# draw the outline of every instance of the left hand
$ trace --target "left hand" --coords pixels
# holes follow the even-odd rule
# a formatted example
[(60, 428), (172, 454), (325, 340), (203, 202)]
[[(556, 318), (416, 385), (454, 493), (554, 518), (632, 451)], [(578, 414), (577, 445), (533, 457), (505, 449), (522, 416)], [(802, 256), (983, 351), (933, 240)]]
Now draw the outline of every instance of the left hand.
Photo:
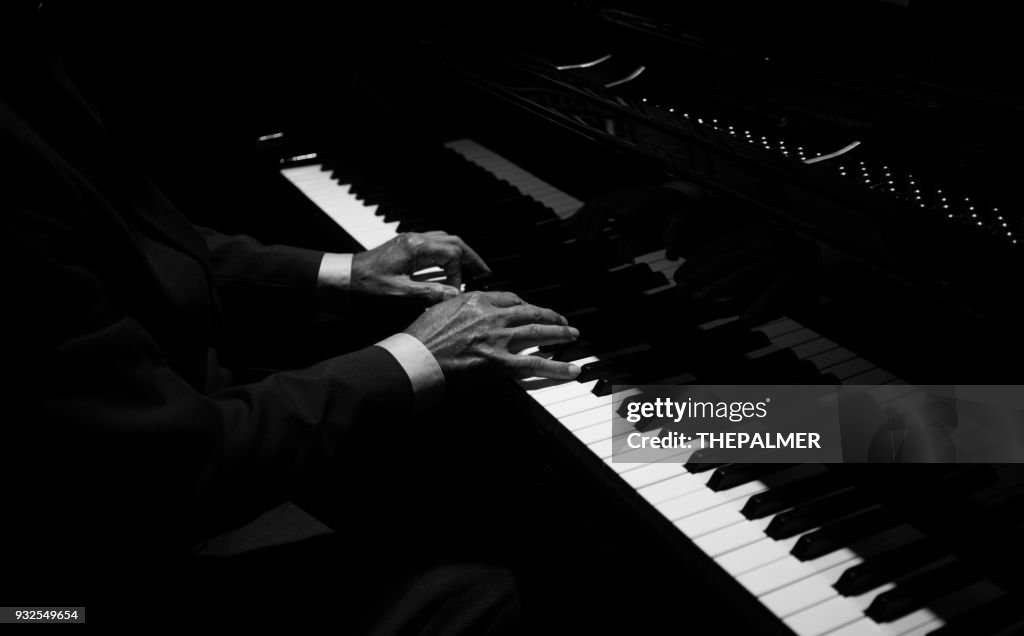
[[(475, 251), (460, 238), (441, 231), (422, 233), (404, 233), (373, 249), (355, 254), (352, 261), (351, 282), (351, 292), (355, 294), (411, 299), (432, 305), (459, 295), (464, 272), (472, 275), (490, 273), (490, 269)], [(445, 283), (412, 280), (411, 275), (415, 272), (434, 266), (444, 270)]]

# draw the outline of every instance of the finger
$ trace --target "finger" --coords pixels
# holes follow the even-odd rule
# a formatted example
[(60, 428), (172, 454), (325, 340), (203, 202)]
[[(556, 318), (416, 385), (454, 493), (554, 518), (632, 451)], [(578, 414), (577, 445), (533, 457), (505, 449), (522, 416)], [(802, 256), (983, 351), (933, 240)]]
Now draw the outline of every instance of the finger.
[(554, 311), (549, 309), (527, 304), (523, 304), (508, 309), (506, 316), (507, 324), (511, 326), (533, 324), (559, 325), (563, 326), (568, 325), (567, 319), (563, 316)]
[(429, 266), (438, 266), (444, 270), (446, 277), (446, 282), (453, 287), (460, 288), (462, 282), (460, 265), (462, 254), (460, 249), (457, 245), (435, 238), (429, 238), (417, 246), (414, 258), (414, 267), (418, 269)]
[(578, 366), (570, 363), (551, 360), (535, 356), (527, 356), (508, 354), (497, 359), (499, 364), (507, 370), (520, 377), (535, 377), (571, 380), (579, 376), (581, 370)]
[(491, 273), (491, 270), (481, 257), (458, 236), (450, 235), (442, 239), (454, 243), (461, 251), (461, 264), (465, 267), (472, 273), (479, 274), (484, 274)]
[(419, 299), (428, 304), (436, 304), (460, 295), (460, 289), (445, 284), (430, 282), (418, 282), (410, 281), (402, 287), (403, 295)]
[(517, 352), (529, 347), (570, 342), (577, 340), (580, 332), (575, 328), (562, 325), (544, 325), (536, 324), (524, 325), (512, 329), (508, 346), (510, 351)]
[(501, 291), (494, 291), (492, 292), (481, 292), (480, 296), (484, 298), (496, 307), (503, 308), (507, 308), (523, 304), (524, 301), (514, 293)]

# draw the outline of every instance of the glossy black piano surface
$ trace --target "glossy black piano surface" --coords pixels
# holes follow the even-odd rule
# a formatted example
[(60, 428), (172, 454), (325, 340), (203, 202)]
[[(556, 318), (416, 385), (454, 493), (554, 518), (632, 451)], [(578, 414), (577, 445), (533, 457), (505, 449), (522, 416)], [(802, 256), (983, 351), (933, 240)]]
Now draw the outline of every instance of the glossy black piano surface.
[[(622, 468), (605, 461), (590, 413), (613, 384), (678, 382), (1016, 384), (1021, 375), (1024, 232), (1019, 173), (1024, 110), (1008, 10), (967, 3), (846, 2), (700, 3), (537, 2), (503, 6), (369, 7), (211, 13), (194, 50), (165, 52), (182, 15), (167, 7), (169, 23), (140, 39), (140, 83), (129, 91), (96, 72), (93, 99), (109, 106), (113, 128), (143, 140), (139, 149), (170, 190), (223, 228), (326, 249), (369, 247), (359, 234), (376, 217), (394, 231), (446, 229), (474, 244), (496, 273), (469, 286), (509, 289), (566, 313), (584, 332), (580, 344), (551, 354), (590, 361), (579, 388), (533, 393), (510, 383), (497, 395), (461, 397), (473, 409), (498, 401), (509, 406), (491, 429), (495, 451), (469, 459), (475, 449), (448, 448), (450, 462), (506, 479), (468, 490), (483, 499), (477, 524), (502, 529), (550, 567), (569, 618), (565, 630), (743, 628), (751, 633), (848, 634), (998, 634), (1021, 629), (1021, 470), (1001, 465), (818, 466), (707, 464)], [(814, 244), (822, 259), (774, 314), (743, 322), (715, 322), (741, 311), (733, 302), (700, 302), (670, 285), (672, 272), (655, 231), (639, 237), (627, 218), (585, 233), (573, 216), (596, 208), (609, 191), (632, 188), (606, 206), (646, 196), (666, 182), (682, 183), (690, 204), (711, 211), (696, 228), (710, 233), (769, 227), (785, 236), (778, 249)], [(305, 178), (337, 191), (364, 219), (343, 231), (300, 191)], [(309, 351), (267, 346), (255, 355), (295, 363)], [(92, 48), (93, 61), (117, 57), (117, 49)], [(52, 18), (59, 24), (77, 9), (65, 7)]]

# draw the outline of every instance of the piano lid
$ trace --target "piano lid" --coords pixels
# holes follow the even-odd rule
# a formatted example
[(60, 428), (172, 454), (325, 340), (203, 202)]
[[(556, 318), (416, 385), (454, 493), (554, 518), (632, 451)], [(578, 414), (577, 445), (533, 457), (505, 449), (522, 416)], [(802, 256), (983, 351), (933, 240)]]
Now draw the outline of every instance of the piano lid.
[[(497, 20), (462, 14), (464, 28), (438, 49), (443, 60), (477, 86), (673, 177), (688, 180), (787, 224), (960, 310), (972, 313), (1020, 340), (1018, 317), (1024, 301), (1018, 281), (1024, 264), (1024, 208), (1019, 200), (1018, 151), (1024, 141), (1024, 102), (1012, 75), (1000, 73), (994, 59), (1006, 59), (1001, 14), (978, 9), (968, 17), (958, 8), (862, 0), (832, 3), (788, 1), (749, 7), (729, 2), (682, 8), (662, 3), (565, 3), (546, 8), (543, 21), (527, 10)], [(983, 59), (985, 72), (975, 72)]]

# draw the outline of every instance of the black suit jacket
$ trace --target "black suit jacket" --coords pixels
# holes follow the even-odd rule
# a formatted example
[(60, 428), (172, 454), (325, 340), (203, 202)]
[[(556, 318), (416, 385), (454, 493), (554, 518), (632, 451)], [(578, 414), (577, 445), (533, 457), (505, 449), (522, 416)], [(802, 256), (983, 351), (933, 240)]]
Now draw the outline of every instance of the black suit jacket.
[(3, 222), (4, 300), (8, 317), (2, 450), (7, 490), (16, 507), (5, 511), (4, 530), (30, 570), (48, 577), (91, 576), (97, 568), (129, 566), (175, 553), (297, 495), (328, 487), (371, 459), (392, 432), (380, 423), (412, 421), (412, 391), (408, 378), (390, 354), (377, 346), (332, 359), (305, 370), (273, 374), (258, 382), (239, 385), (237, 371), (226, 364), (221, 304), (241, 300), (279, 319), (299, 320), (310, 315), (320, 252), (258, 245), (255, 241), (196, 230), (117, 147), (33, 32), (10, 30), (0, 42), (0, 216)]

